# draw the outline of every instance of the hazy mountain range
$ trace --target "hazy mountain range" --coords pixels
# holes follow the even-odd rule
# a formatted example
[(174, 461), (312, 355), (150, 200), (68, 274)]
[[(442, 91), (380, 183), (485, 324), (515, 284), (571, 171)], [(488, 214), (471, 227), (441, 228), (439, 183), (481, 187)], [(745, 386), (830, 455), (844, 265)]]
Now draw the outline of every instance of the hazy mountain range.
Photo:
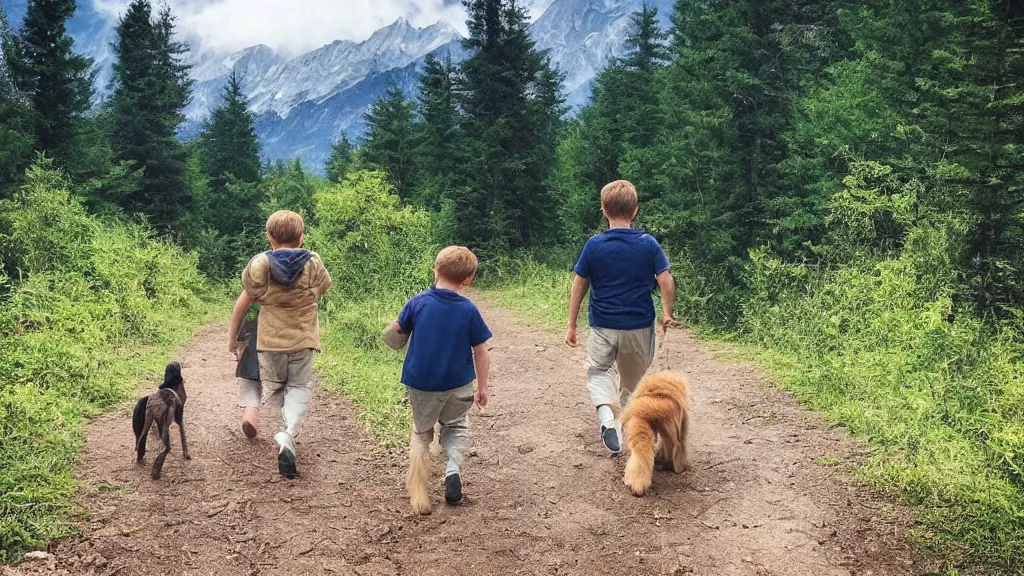
[[(197, 132), (217, 101), (227, 76), (233, 68), (243, 80), (243, 87), (257, 116), (257, 128), (267, 159), (300, 157), (312, 167), (321, 168), (333, 142), (344, 133), (356, 140), (364, 130), (363, 113), (394, 82), (410, 95), (414, 94), (426, 54), (449, 55), (456, 61), (465, 58), (461, 35), (452, 23), (442, 22), (418, 29), (402, 18), (380, 29), (362, 42), (339, 40), (293, 58), (284, 56), (265, 45), (255, 45), (229, 55), (205, 50), (199, 41), (189, 39), (193, 49), (190, 57), (196, 82), (191, 104), (186, 111), (188, 121), (181, 131), (186, 137)], [(550, 51), (552, 62), (565, 73), (564, 90), (570, 105), (577, 107), (586, 101), (596, 72), (613, 56), (621, 55), (631, 16), (645, 0), (534, 0), (528, 5), (535, 18), (530, 28), (539, 48)], [(100, 70), (97, 82), (98, 98), (107, 94), (115, 21), (94, 9), (91, 0), (80, 0), (79, 9), (67, 27), (76, 41), (76, 49), (94, 58)], [(16, 29), (24, 15), (26, 0), (2, 0), (9, 19)], [(665, 25), (674, 0), (647, 0), (657, 7)]]

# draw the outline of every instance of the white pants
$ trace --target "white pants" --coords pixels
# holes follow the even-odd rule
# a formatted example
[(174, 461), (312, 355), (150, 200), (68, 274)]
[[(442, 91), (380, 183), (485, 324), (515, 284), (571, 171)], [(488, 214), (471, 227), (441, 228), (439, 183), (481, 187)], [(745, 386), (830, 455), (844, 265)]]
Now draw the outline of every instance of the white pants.
[[(654, 360), (656, 345), (655, 329), (653, 325), (647, 328), (632, 330), (619, 330), (591, 327), (587, 348), (588, 359), (587, 385), (594, 406), (624, 406)], [(610, 373), (614, 364), (618, 368), (619, 382), (617, 386)]]

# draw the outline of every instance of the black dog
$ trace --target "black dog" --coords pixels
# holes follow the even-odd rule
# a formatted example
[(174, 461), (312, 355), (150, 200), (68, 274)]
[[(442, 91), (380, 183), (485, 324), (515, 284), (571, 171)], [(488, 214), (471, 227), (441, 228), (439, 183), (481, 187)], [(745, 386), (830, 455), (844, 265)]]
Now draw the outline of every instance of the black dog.
[(141, 463), (145, 455), (147, 438), (151, 426), (155, 421), (159, 435), (164, 445), (164, 450), (153, 462), (152, 479), (159, 479), (164, 461), (171, 448), (169, 434), (170, 427), (172, 420), (177, 423), (180, 433), (184, 458), (189, 461), (190, 457), (183, 422), (183, 409), (187, 398), (180, 366), (176, 361), (166, 366), (163, 382), (156, 393), (140, 399), (134, 408), (132, 420), (136, 441), (137, 463)]

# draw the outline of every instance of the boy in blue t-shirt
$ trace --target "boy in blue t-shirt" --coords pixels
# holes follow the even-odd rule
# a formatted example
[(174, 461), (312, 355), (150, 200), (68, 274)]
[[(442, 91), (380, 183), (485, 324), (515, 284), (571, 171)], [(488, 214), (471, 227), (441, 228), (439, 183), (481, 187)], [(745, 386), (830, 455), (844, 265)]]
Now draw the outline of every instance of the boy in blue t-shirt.
[(468, 413), (473, 404), (486, 406), (488, 398), (489, 359), (486, 344), (492, 335), (476, 306), (458, 292), (470, 285), (477, 270), (477, 257), (467, 248), (454, 246), (443, 249), (437, 256), (434, 267), (435, 285), (408, 301), (396, 321), (385, 332), (385, 342), (396, 351), (409, 342), (402, 373), (413, 413), (413, 432), (410, 447), (410, 465), (407, 477), (407, 487), (413, 509), (420, 514), (430, 514), (431, 507), (427, 486), (429, 479), (429, 446), (433, 439), (435, 423), (440, 423), (440, 444), (448, 458), (445, 474), (445, 500), (452, 506), (463, 500), (460, 468), (469, 440)]
[[(577, 336), (577, 319), (583, 298), (590, 289), (587, 386), (598, 415), (603, 443), (614, 455), (621, 451), (621, 428), (617, 415), (652, 363), (656, 348), (655, 312), (652, 295), (655, 286), (660, 287), (663, 314), (659, 329), (663, 335), (672, 320), (675, 285), (665, 253), (653, 237), (631, 227), (638, 212), (638, 197), (635, 187), (629, 182), (620, 180), (606, 185), (601, 192), (602, 211), (609, 224), (609, 230), (588, 240), (576, 265), (569, 306), (569, 319), (565, 342), (571, 347), (579, 347)], [(618, 390), (609, 373), (613, 364), (617, 365), (620, 378)]]

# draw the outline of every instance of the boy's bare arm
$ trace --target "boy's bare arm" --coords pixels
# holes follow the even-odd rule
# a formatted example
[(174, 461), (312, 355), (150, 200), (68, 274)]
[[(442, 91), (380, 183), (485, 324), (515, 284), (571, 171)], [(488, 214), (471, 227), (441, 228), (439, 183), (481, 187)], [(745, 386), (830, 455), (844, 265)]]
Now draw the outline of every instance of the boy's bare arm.
[(474, 359), (474, 363), (477, 376), (477, 386), (473, 401), (479, 406), (484, 407), (487, 405), (489, 397), (489, 366), (490, 368), (489, 354), (486, 341), (483, 343), (473, 347)]
[(669, 269), (655, 276), (660, 289), (663, 314), (660, 327), (663, 334), (665, 333), (673, 320), (673, 311), (676, 289), (676, 283)]
[(228, 340), (228, 349), (230, 353), (234, 354), (237, 359), (246, 346), (246, 343), (237, 341), (238, 332), (246, 314), (255, 301), (247, 291), (243, 290), (236, 301), (233, 311), (229, 327)]
[(583, 299), (590, 287), (590, 283), (588, 279), (576, 274), (572, 285), (569, 304), (569, 311), (568, 326), (565, 339), (566, 344), (572, 347), (579, 347), (579, 343), (577, 337), (577, 327), (578, 317)]

